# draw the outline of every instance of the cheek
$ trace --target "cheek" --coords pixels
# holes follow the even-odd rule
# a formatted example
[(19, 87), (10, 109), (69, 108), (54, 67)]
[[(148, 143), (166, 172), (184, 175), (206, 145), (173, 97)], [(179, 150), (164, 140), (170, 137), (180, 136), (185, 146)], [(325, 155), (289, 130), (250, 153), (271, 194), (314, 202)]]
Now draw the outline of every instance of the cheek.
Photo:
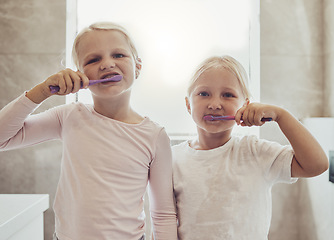
[(243, 104), (239, 102), (235, 102), (228, 105), (225, 105), (225, 114), (228, 115), (235, 115), (238, 110), (243, 106)]
[(241, 100), (237, 100), (239, 101), (235, 101), (233, 104), (234, 108), (236, 108), (238, 110), (239, 109), (244, 105), (245, 101)]
[(82, 71), (89, 79), (94, 79), (96, 78), (95, 75), (97, 72), (98, 71), (92, 71), (94, 70), (90, 67), (84, 67)]
[(205, 108), (202, 102), (198, 101), (192, 101), (190, 105), (191, 113), (195, 118), (198, 114), (199, 115), (201, 116), (205, 110)]

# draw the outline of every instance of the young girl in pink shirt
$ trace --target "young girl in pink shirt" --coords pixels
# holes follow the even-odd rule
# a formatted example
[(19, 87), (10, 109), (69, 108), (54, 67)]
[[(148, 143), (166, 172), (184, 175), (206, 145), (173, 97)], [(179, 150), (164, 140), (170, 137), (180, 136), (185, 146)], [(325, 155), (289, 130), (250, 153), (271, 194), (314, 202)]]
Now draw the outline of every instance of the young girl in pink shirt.
[[(143, 198), (148, 182), (150, 187), (149, 191), (153, 233), (157, 239), (176, 240), (176, 215), (173, 202), (171, 153), (169, 139), (163, 127), (159, 126), (147, 117), (143, 117), (130, 107), (131, 88), (141, 71), (141, 62), (134, 45), (128, 34), (122, 27), (112, 23), (95, 23), (79, 33), (73, 45), (73, 58), (78, 70), (65, 69), (51, 76), (4, 107), (0, 112), (0, 150), (9, 150), (29, 146), (50, 140), (59, 139), (63, 141), (63, 152), (60, 177), (54, 203), (56, 238), (63, 240), (121, 239), (132, 240), (144, 239), (145, 225), (145, 215), (143, 209)], [(81, 88), (89, 88), (92, 94), (93, 105), (74, 103), (56, 107), (42, 113), (31, 115), (44, 100), (55, 95), (65, 95), (77, 92)], [(99, 83), (89, 86), (89, 80), (105, 79), (120, 75), (122, 80)], [(57, 92), (50, 91), (50, 86), (58, 87)]]

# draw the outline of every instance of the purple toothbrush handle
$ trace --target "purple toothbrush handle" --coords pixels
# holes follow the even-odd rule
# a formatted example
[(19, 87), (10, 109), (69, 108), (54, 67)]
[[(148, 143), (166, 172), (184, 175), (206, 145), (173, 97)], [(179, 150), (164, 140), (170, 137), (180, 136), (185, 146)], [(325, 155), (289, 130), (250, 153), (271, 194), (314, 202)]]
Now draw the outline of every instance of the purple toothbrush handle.
[(264, 122), (271, 121), (272, 121), (272, 118), (268, 117), (269, 118), (266, 117), (264, 118), (263, 118), (260, 120)]
[[(59, 86), (49, 86), (50, 91), (51, 93), (55, 93), (59, 92), (60, 88)], [(81, 89), (83, 85), (81, 81)], [(89, 85), (91, 85), (90, 83)]]
[[(233, 116), (218, 116), (206, 115), (208, 116), (204, 116), (203, 119), (206, 120), (212, 121), (219, 120), (235, 120), (235, 117)], [(261, 121), (265, 122), (270, 121), (272, 121), (272, 118), (270, 117), (264, 117), (266, 118), (262, 118)], [(242, 121), (242, 118), (241, 119)]]
[[(97, 83), (108, 82), (117, 82), (121, 80), (122, 78), (122, 76), (120, 75), (115, 75), (115, 76), (110, 78), (97, 80), (90, 80), (89, 82), (89, 86)], [(59, 92), (60, 88), (59, 86), (49, 86), (49, 87), (51, 93), (55, 93)], [(81, 89), (83, 86), (82, 81), (81, 83)]]
[(49, 88), (51, 93), (55, 93), (59, 92), (60, 88), (59, 86), (49, 86)]

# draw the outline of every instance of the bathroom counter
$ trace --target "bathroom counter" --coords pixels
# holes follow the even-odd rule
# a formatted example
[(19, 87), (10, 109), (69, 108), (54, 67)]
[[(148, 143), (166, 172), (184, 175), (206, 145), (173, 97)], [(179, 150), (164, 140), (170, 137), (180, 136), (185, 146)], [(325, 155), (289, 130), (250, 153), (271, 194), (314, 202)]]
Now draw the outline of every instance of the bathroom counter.
[(0, 194), (0, 239), (3, 240), (28, 240), (26, 239), (42, 240), (44, 239), (43, 220), (43, 214), (49, 207), (49, 194)]

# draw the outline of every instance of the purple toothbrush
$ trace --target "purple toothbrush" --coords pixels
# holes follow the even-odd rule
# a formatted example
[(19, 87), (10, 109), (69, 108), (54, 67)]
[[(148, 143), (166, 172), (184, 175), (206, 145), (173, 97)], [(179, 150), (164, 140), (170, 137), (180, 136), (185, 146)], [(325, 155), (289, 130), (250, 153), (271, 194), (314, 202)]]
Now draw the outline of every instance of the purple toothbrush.
[[(95, 84), (105, 82), (117, 82), (121, 80), (122, 79), (122, 75), (116, 75), (110, 78), (95, 80), (89, 80), (89, 86)], [(59, 91), (60, 90), (59, 86), (49, 86), (50, 90), (51, 93), (55, 93)], [(82, 87), (82, 81), (81, 83), (81, 89)]]
[[(207, 115), (202, 118), (205, 120), (210, 121), (225, 120), (235, 120), (235, 117), (233, 116), (217, 116)], [(260, 120), (264, 122), (268, 121), (272, 121), (272, 118), (263, 118)]]

